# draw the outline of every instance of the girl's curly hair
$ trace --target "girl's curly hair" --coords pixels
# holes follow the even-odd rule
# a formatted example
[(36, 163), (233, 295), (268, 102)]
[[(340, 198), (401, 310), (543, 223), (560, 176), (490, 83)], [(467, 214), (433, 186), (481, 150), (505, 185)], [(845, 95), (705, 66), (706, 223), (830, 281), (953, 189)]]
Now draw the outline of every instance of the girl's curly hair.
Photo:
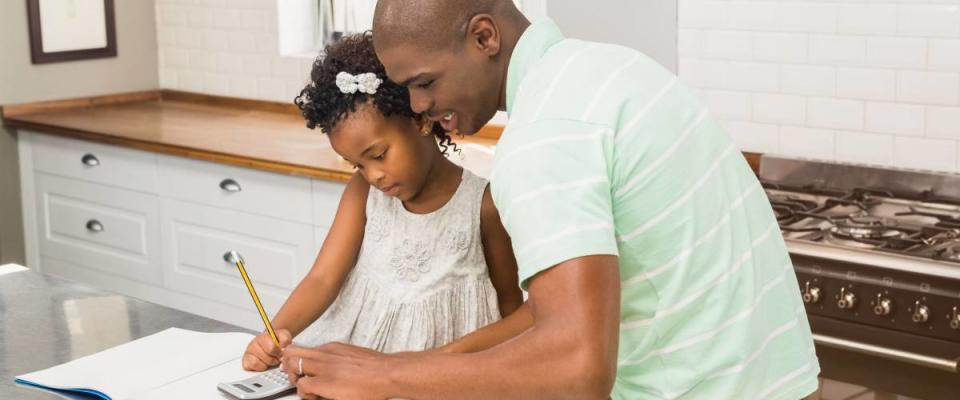
[[(323, 132), (330, 133), (348, 114), (356, 111), (358, 105), (370, 103), (386, 118), (397, 115), (414, 119), (421, 117), (412, 111), (407, 88), (398, 85), (387, 78), (385, 69), (375, 54), (371, 32), (368, 32), (346, 36), (327, 46), (322, 54), (313, 63), (310, 80), (294, 101), (304, 116), (308, 128), (313, 129), (319, 126)], [(373, 95), (360, 92), (349, 94), (342, 92), (336, 84), (336, 75), (341, 72), (345, 72), (355, 75), (366, 73), (374, 73), (382, 82)], [(459, 151), (449, 135), (437, 124), (433, 124), (432, 130), (445, 156), (450, 146), (455, 152)]]

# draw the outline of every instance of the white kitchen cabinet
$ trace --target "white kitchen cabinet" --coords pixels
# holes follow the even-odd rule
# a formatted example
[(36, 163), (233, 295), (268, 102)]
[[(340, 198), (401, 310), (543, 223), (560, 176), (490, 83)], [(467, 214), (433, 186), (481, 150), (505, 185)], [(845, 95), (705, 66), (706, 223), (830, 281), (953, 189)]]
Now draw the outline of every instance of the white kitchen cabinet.
[(244, 258), (246, 269), (267, 311), (276, 312), (292, 289), (297, 285), (311, 265), (314, 257), (314, 234), (312, 226), (174, 200), (163, 200), (163, 273), (165, 286), (171, 289), (242, 308), (252, 308), (251, 299), (235, 265), (224, 258), (231, 251), (236, 251)]
[(39, 253), (44, 256), (71, 261), (77, 265), (136, 280), (155, 283), (160, 279), (159, 258), (159, 217), (157, 196), (41, 173), (36, 173), (36, 217), (39, 230)]
[(28, 267), (149, 301), (257, 330), (263, 327), (235, 266), (223, 260), (224, 253), (234, 249), (245, 257), (247, 269), (268, 312), (275, 313), (296, 284), (308, 272), (332, 222), (345, 184), (292, 176), (177, 157), (25, 131), (19, 131), (19, 153)]
[(312, 221), (311, 190), (311, 183), (309, 179), (278, 174), (176, 157), (161, 155), (159, 159), (160, 193), (165, 197), (175, 198), (209, 205), (220, 208), (226, 208), (308, 224)]
[(33, 154), (33, 167), (38, 171), (112, 186), (152, 193), (157, 191), (157, 180), (156, 155), (148, 152), (99, 144), (81, 140), (45, 135), (29, 135)]

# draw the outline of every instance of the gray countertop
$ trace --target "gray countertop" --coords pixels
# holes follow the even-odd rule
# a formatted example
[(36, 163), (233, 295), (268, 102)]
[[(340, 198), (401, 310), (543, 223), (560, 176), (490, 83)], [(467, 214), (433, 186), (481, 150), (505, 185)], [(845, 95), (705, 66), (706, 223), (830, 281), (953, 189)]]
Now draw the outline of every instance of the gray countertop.
[(96, 289), (77, 283), (28, 270), (5, 273), (17, 267), (0, 267), (0, 399), (51, 399), (60, 397), (51, 393), (19, 386), (14, 383), (14, 376), (47, 368), (173, 327), (206, 332), (251, 332), (246, 329), (154, 304)]

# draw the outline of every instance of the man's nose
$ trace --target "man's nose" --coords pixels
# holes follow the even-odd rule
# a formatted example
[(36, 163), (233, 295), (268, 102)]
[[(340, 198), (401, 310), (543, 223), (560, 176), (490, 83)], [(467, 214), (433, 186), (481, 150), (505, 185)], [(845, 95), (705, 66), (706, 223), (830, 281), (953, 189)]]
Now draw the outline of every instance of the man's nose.
[(411, 90), (410, 92), (411, 108), (414, 113), (420, 114), (428, 112), (432, 107), (432, 100), (427, 96), (421, 93), (417, 90)]

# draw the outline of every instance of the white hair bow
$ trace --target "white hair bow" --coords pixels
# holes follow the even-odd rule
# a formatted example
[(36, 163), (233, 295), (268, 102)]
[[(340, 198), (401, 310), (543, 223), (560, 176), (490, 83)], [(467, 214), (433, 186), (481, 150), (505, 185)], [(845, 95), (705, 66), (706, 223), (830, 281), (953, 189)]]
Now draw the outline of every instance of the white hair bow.
[(336, 77), (336, 84), (342, 93), (347, 94), (352, 94), (358, 92), (374, 95), (382, 82), (374, 73), (363, 73), (356, 76), (346, 72), (339, 72)]

